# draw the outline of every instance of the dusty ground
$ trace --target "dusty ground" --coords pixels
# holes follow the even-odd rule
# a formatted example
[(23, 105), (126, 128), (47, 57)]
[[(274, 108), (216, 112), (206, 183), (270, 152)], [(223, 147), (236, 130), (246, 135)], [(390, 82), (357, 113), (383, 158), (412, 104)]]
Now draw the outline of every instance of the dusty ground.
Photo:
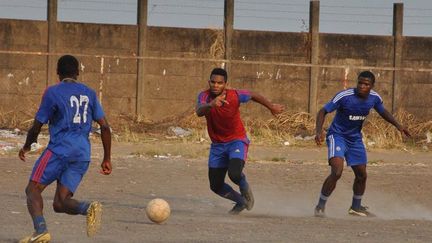
[[(100, 200), (104, 204), (103, 227), (100, 233), (90, 240), (85, 234), (85, 217), (54, 214), (51, 207), (54, 185), (44, 192), (45, 215), (54, 242), (213, 242), (217, 241), (238, 242), (432, 242), (432, 195), (431, 191), (432, 173), (432, 161), (430, 153), (402, 151), (369, 151), (370, 162), (368, 186), (364, 201), (378, 217), (366, 219), (348, 216), (346, 212), (351, 202), (352, 172), (347, 168), (327, 206), (328, 218), (313, 218), (313, 208), (316, 203), (321, 185), (328, 172), (325, 149), (313, 147), (265, 146), (251, 145), (250, 150), (250, 160), (245, 171), (256, 196), (256, 204), (254, 209), (237, 216), (226, 214), (233, 205), (228, 201), (218, 197), (209, 190), (207, 177), (206, 156), (208, 144), (187, 143), (180, 141), (148, 141), (142, 144), (113, 144), (113, 155), (114, 173), (110, 176), (99, 175), (98, 170), (102, 151), (99, 143), (94, 146), (94, 160), (75, 197), (79, 199)], [(1, 204), (0, 219), (0, 242), (14, 242), (32, 231), (32, 224), (26, 210), (24, 191), (36, 154), (29, 157), (28, 162), (20, 162), (13, 152), (0, 156), (0, 200)], [(172, 214), (168, 221), (161, 225), (152, 224), (146, 217), (144, 209), (147, 202), (156, 196), (166, 199), (171, 204)]]

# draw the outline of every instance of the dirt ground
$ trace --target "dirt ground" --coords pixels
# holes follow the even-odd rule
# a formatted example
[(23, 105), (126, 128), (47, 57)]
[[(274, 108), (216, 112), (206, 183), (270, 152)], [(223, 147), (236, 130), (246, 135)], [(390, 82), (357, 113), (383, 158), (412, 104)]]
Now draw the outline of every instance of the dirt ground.
[[(113, 143), (113, 158), (114, 170), (112, 175), (104, 176), (98, 173), (102, 150), (98, 142), (93, 147), (93, 163), (76, 194), (76, 199), (99, 200), (104, 204), (103, 225), (100, 233), (93, 238), (87, 238), (85, 231), (85, 217), (54, 213), (51, 206), (54, 192), (54, 184), (44, 192), (45, 216), (54, 242), (267, 242), (432, 242), (432, 195), (431, 191), (432, 173), (432, 160), (429, 152), (395, 151), (369, 151), (368, 186), (364, 201), (378, 217), (372, 218), (360, 218), (347, 215), (347, 210), (351, 203), (353, 174), (347, 167), (328, 203), (327, 218), (313, 218), (313, 209), (317, 201), (321, 185), (329, 170), (326, 160), (325, 148), (251, 145), (250, 150), (250, 159), (245, 170), (255, 195), (256, 203), (253, 209), (236, 216), (227, 214), (233, 204), (209, 191), (207, 175), (207, 159), (208, 143), (199, 144), (177, 140), (169, 141), (149, 141), (139, 144)], [(15, 242), (23, 236), (32, 232), (32, 224), (26, 209), (24, 190), (37, 154), (30, 155), (27, 162), (20, 161), (14, 153), (8, 153), (0, 156), (0, 200), (1, 204), (0, 219), (0, 242)], [(145, 209), (147, 202), (156, 197), (165, 198), (171, 205), (172, 213), (168, 221), (160, 225), (155, 224), (146, 218)]]

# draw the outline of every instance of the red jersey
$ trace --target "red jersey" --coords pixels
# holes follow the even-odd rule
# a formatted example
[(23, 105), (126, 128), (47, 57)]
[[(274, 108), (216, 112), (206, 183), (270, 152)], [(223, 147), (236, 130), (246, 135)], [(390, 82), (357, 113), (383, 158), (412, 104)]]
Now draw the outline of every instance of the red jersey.
[[(251, 98), (251, 93), (247, 90), (226, 89), (226, 100), (228, 104), (224, 103), (221, 107), (213, 107), (206, 115), (208, 133), (213, 143), (224, 143), (236, 140), (244, 140), (246, 137), (246, 131), (240, 116), (239, 108), (241, 103), (247, 103)], [(201, 92), (198, 97), (198, 104), (204, 104), (209, 103), (213, 100), (210, 90), (206, 90)]]

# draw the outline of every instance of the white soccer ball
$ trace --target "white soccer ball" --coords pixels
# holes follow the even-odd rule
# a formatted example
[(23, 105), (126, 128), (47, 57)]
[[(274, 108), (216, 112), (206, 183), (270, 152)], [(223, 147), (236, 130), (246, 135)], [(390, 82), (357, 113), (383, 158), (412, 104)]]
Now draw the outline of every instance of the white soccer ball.
[(157, 198), (152, 200), (147, 204), (146, 210), (146, 214), (149, 219), (154, 222), (159, 224), (162, 223), (167, 220), (170, 215), (170, 207), (167, 201), (163, 199)]

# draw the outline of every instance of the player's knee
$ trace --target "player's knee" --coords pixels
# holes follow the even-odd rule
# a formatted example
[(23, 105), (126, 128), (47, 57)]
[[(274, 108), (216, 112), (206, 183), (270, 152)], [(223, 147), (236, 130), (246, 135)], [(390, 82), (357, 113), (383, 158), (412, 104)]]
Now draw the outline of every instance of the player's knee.
[(25, 190), (25, 192), (28, 198), (32, 198), (33, 196), (34, 195), (40, 193), (35, 186), (29, 185), (28, 185)]
[(223, 185), (224, 184), (218, 183), (210, 183), (210, 189), (215, 193), (217, 193), (222, 189)]
[(28, 198), (31, 194), (31, 189), (28, 185), (25, 189), (25, 193), (27, 196)]
[(64, 210), (63, 203), (61, 202), (62, 201), (54, 200), (53, 205), (52, 203), (53, 209), (56, 213), (60, 213), (64, 212)]
[(332, 171), (330, 175), (334, 180), (339, 180), (341, 178), (342, 174), (342, 170), (339, 171), (339, 170), (335, 171)]
[(228, 175), (231, 181), (235, 183), (235, 184), (239, 184), (241, 179), (241, 171), (230, 171), (229, 170)]
[(58, 213), (62, 213), (65, 212), (64, 205), (63, 206), (63, 201), (59, 200), (54, 200), (53, 205), (54, 212)]
[(356, 180), (358, 181), (365, 182), (367, 179), (367, 173), (360, 173), (362, 174), (357, 174), (355, 177)]

